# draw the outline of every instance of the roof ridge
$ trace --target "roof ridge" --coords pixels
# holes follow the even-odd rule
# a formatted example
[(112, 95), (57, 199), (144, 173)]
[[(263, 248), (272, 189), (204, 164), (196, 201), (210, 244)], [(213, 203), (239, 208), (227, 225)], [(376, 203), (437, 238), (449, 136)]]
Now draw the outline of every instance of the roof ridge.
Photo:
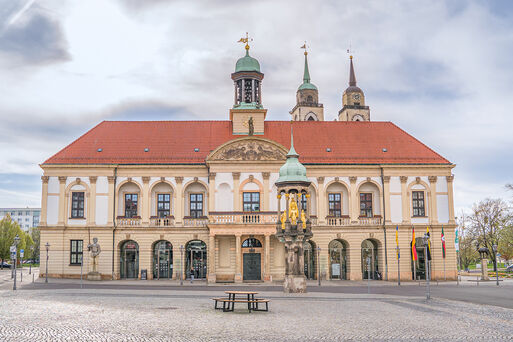
[(44, 162), (41, 164), (45, 164), (62, 152), (76, 143), (84, 137), (89, 134), (95, 129), (105, 122), (107, 122), (104, 120), (102, 121), (90, 129), (73, 141), (60, 150), (56, 153), (50, 157)]
[(452, 164), (450, 161), (441, 155), (425, 144), (407, 132), (392, 122), (389, 121), (388, 123), (393, 126), (395, 127), (408, 136), (419, 143), (433, 153), (444, 160), (448, 163)]

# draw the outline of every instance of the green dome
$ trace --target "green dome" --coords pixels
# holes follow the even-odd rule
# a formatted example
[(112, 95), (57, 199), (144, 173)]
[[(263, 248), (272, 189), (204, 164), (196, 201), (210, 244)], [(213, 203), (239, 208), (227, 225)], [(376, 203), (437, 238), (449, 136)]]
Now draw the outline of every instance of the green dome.
[(279, 177), (276, 183), (293, 182), (310, 182), (306, 175), (306, 167), (298, 161), (299, 156), (295, 150), (293, 144), (293, 137), (291, 134), (291, 147), (287, 155), (287, 159), (284, 165), (280, 169), (279, 173)]
[(258, 61), (254, 58), (249, 55), (249, 49), (246, 50), (246, 55), (238, 60), (236, 64), (235, 72), (253, 71), (260, 72), (260, 66)]
[(306, 84), (306, 82), (302, 84), (301, 85), (298, 89), (299, 90), (303, 90), (307, 89), (314, 90), (318, 90), (316, 86), (314, 84), (307, 82)]

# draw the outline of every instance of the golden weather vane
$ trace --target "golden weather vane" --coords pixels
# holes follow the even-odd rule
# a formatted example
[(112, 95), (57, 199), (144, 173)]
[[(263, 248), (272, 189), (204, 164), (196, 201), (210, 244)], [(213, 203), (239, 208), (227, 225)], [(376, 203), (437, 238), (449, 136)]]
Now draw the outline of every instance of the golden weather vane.
[(308, 54), (307, 49), (308, 47), (306, 41), (304, 43), (300, 48), (305, 50), (304, 53), (306, 55)]
[(246, 32), (246, 37), (240, 38), (240, 40), (238, 42), (247, 44), (245, 46), (246, 51), (247, 49), (248, 51), (250, 47), (249, 46), (249, 42), (254, 40), (252, 39), (254, 38), (250, 38), (248, 34), (248, 32)]

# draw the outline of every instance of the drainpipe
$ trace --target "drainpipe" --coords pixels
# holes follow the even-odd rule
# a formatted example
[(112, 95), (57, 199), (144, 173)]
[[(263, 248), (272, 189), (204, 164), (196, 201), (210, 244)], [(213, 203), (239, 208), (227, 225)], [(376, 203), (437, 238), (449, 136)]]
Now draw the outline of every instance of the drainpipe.
[(383, 228), (384, 238), (385, 258), (385, 280), (388, 281), (388, 265), (387, 248), (387, 244), (386, 225), (385, 226), (386, 218), (385, 198), (384, 187), (384, 174), (383, 167), (380, 167), (381, 171), (381, 177), (383, 197)]
[(116, 192), (117, 172), (117, 165), (114, 169), (114, 195), (113, 202), (114, 200), (113, 207), (113, 214), (112, 212), (113, 218), (113, 224), (112, 245), (112, 280), (114, 280), (114, 271), (115, 251), (115, 241), (116, 221), (116, 201), (117, 203)]

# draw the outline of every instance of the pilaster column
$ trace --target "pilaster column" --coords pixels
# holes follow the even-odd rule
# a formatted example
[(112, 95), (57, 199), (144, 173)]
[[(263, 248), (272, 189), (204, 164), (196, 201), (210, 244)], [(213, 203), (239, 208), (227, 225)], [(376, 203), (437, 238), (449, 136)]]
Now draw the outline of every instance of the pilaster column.
[(234, 211), (241, 211), (240, 206), (239, 190), (240, 184), (240, 172), (232, 172), (233, 182), (233, 201), (234, 201), (233, 205)]
[(48, 199), (48, 185), (49, 177), (47, 176), (41, 176), (42, 184), (42, 192), (41, 211), (40, 222), (40, 226), (46, 226), (47, 224), (47, 215), (48, 205), (47, 207)]
[(96, 202), (96, 187), (97, 177), (95, 176), (91, 176), (89, 177), (90, 185), (90, 194), (88, 204), (87, 226), (95, 225)]
[(264, 281), (270, 281), (270, 235), (265, 235), (264, 250), (264, 258), (265, 262), (264, 269)]
[(236, 270), (235, 277), (234, 281), (239, 283), (242, 282), (242, 260), (241, 239), (241, 235), (236, 235), (236, 263)]
[(358, 223), (359, 215), (359, 210), (358, 205), (359, 207), (358, 195), (356, 186), (357, 178), (356, 176), (351, 176), (350, 178), (349, 176), (350, 184), (349, 199), (350, 217), (351, 223), (354, 224)]
[(208, 265), (209, 271), (208, 278), (208, 283), (215, 283), (216, 281), (216, 260), (215, 235), (210, 235), (209, 238), (209, 244)]
[(449, 211), (449, 224), (455, 224), (454, 203), (453, 185), (454, 175), (449, 175), (451, 176), (446, 176), (447, 184), (448, 199)]
[(406, 185), (408, 178), (407, 176), (400, 176), (401, 188), (402, 209), (402, 224), (406, 224), (410, 222), (409, 205), (407, 190), (407, 186)]
[(383, 187), (383, 192), (385, 207), (385, 217), (386, 219), (385, 223), (391, 223), (391, 219), (390, 214), (391, 216), (390, 203), (390, 176), (384, 176), (383, 179), (384, 182)]
[(67, 176), (60, 176), (58, 177), (59, 183), (59, 208), (58, 221), (58, 225), (64, 225), (65, 221), (66, 210), (65, 205), (66, 201), (65, 194), (65, 189)]
[(175, 177), (176, 185), (176, 197), (174, 202), (175, 204), (175, 222), (178, 226), (179, 225), (183, 224), (183, 215), (184, 217), (183, 210), (184, 205), (183, 186), (183, 177)]
[(437, 176), (429, 176), (428, 178), (430, 185), (430, 201), (429, 205), (430, 211), (430, 220), (429, 220), (431, 224), (436, 224), (438, 223), (437, 210), (437, 201), (436, 190)]
[(116, 204), (117, 200), (115, 192), (115, 176), (109, 176), (107, 177), (108, 181), (108, 206), (107, 221), (107, 225), (110, 225), (109, 226), (114, 224), (113, 220), (117, 215), (118, 214), (114, 213), (114, 208), (117, 208)]
[(143, 187), (141, 195), (142, 207), (142, 216), (141, 214), (142, 221), (142, 225), (145, 226), (149, 226), (150, 209), (151, 201), (151, 197), (149, 193), (149, 185), (150, 177), (148, 176), (143, 176), (142, 179), (143, 183)]
[(263, 182), (263, 188), (264, 186), (263, 193), (263, 211), (269, 211), (269, 184), (270, 172), (262, 172)]
[(322, 225), (326, 224), (326, 217), (327, 213), (326, 208), (326, 203), (327, 201), (326, 194), (324, 186), (324, 177), (317, 177), (318, 187), (319, 191), (318, 202), (318, 225)]
[[(216, 193), (215, 183), (216, 173), (214, 172), (210, 172), (208, 177), (209, 185), (208, 183), (209, 188), (208, 201), (208, 211), (214, 211), (216, 210), (215, 205), (215, 191)], [(208, 212), (205, 214), (208, 215)]]

